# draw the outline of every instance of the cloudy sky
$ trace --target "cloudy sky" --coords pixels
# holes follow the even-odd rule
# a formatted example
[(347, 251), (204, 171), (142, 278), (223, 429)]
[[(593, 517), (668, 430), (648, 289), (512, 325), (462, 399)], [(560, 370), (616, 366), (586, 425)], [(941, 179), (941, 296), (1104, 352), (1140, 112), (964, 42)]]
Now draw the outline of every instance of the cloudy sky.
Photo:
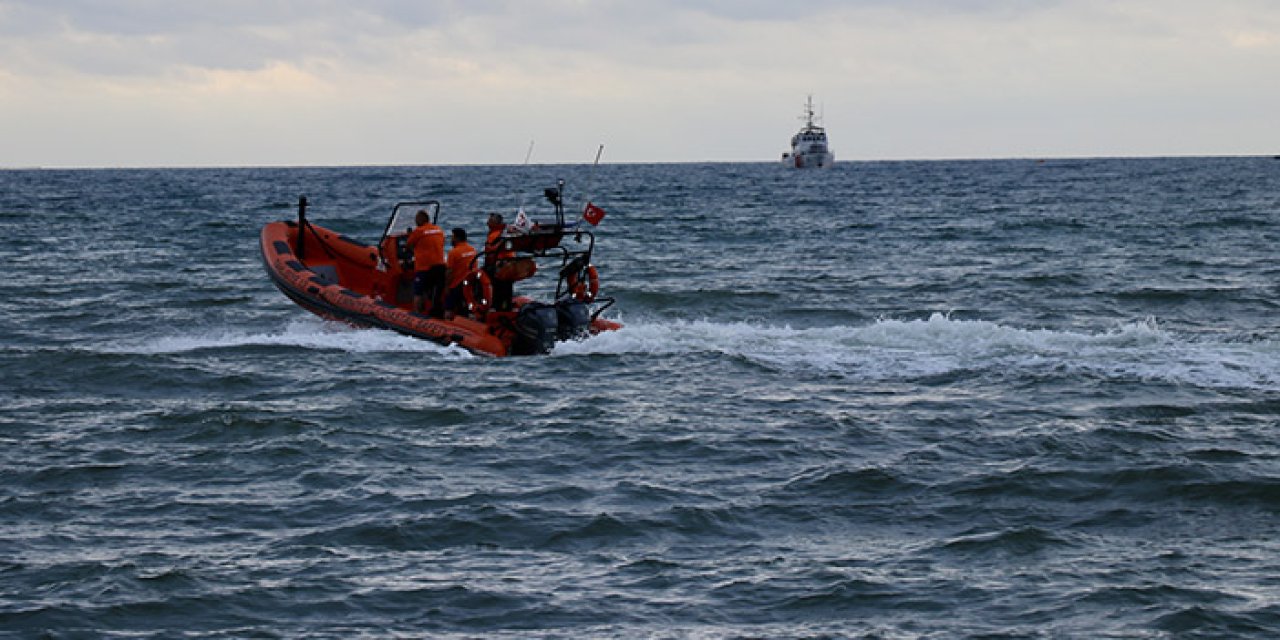
[(1280, 154), (1280, 1), (1257, 0), (455, 0), (0, 0), (0, 166), (236, 166), (392, 164), (519, 164), (535, 140), (533, 163), (590, 162), (599, 143), (613, 162), (772, 161), (784, 150), (809, 93), (821, 107), (838, 159)]

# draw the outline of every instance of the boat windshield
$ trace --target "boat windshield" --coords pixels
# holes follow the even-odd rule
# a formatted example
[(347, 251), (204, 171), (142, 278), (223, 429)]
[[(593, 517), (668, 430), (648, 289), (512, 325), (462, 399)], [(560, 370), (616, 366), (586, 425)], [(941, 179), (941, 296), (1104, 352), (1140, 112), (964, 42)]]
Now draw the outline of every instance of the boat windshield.
[(407, 235), (416, 225), (415, 217), (418, 211), (425, 210), (429, 213), (432, 222), (438, 225), (440, 202), (433, 200), (397, 203), (394, 207), (382, 238), (392, 235)]

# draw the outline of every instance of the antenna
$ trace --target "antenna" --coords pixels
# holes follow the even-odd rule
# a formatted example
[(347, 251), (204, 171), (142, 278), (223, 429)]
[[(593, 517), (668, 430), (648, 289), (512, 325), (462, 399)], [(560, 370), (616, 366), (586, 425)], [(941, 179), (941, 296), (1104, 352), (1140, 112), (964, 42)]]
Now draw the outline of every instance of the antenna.
[[(577, 220), (574, 224), (576, 228), (575, 240), (580, 242), (582, 237), (583, 231), (581, 223), (586, 219), (588, 208), (591, 207), (591, 194), (594, 184), (595, 171), (598, 164), (604, 148), (604, 144), (602, 142), (599, 146), (588, 178), (587, 187), (584, 191), (585, 196), (583, 209)], [(594, 247), (594, 235), (592, 241), (585, 255), (587, 264), (590, 263), (591, 252)]]
[[(534, 149), (534, 139), (531, 139), (522, 167), (527, 167)], [(525, 202), (525, 196), (523, 193), (521, 196), (518, 210), (523, 210)]]
[(584, 193), (586, 202), (590, 202), (590, 198), (592, 194), (592, 190), (594, 185), (595, 171), (598, 164), (604, 148), (604, 144), (600, 144), (598, 149), (590, 171), (588, 181)]

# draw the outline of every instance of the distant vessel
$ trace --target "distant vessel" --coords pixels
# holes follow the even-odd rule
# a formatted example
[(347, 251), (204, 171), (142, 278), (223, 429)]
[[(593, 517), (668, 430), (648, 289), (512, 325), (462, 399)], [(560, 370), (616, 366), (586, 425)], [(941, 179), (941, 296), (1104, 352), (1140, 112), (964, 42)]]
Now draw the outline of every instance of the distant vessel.
[(805, 103), (805, 113), (802, 117), (806, 125), (796, 134), (791, 138), (791, 151), (782, 153), (782, 161), (784, 165), (799, 169), (814, 168), (830, 168), (834, 163), (834, 154), (829, 148), (827, 135), (824, 128), (815, 124), (815, 116), (811, 94)]

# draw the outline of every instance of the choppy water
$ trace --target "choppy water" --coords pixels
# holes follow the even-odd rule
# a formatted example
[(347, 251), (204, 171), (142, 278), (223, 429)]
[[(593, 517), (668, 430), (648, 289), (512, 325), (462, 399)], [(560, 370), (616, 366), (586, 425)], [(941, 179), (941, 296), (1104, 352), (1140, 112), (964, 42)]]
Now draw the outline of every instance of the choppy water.
[(841, 163), (834, 171), (795, 174), (767, 164), (604, 166), (596, 173), (592, 199), (608, 208), (596, 260), (625, 330), (558, 348), (552, 356), (494, 361), (392, 334), (324, 323), (296, 307), (270, 286), (259, 262), (256, 234), (265, 222), (290, 216), (298, 194), (310, 197), (312, 220), (369, 241), (377, 236), (394, 200), (439, 196), (447, 225), (480, 231), (484, 210), (511, 210), (563, 176), (575, 203), (589, 181), (586, 167), (451, 167), (0, 172), (0, 262), (8, 267), (0, 287), (0, 633), (15, 637), (467, 637), (1273, 638), (1280, 634), (1280, 231), (1280, 162), (1269, 158), (878, 163)]

